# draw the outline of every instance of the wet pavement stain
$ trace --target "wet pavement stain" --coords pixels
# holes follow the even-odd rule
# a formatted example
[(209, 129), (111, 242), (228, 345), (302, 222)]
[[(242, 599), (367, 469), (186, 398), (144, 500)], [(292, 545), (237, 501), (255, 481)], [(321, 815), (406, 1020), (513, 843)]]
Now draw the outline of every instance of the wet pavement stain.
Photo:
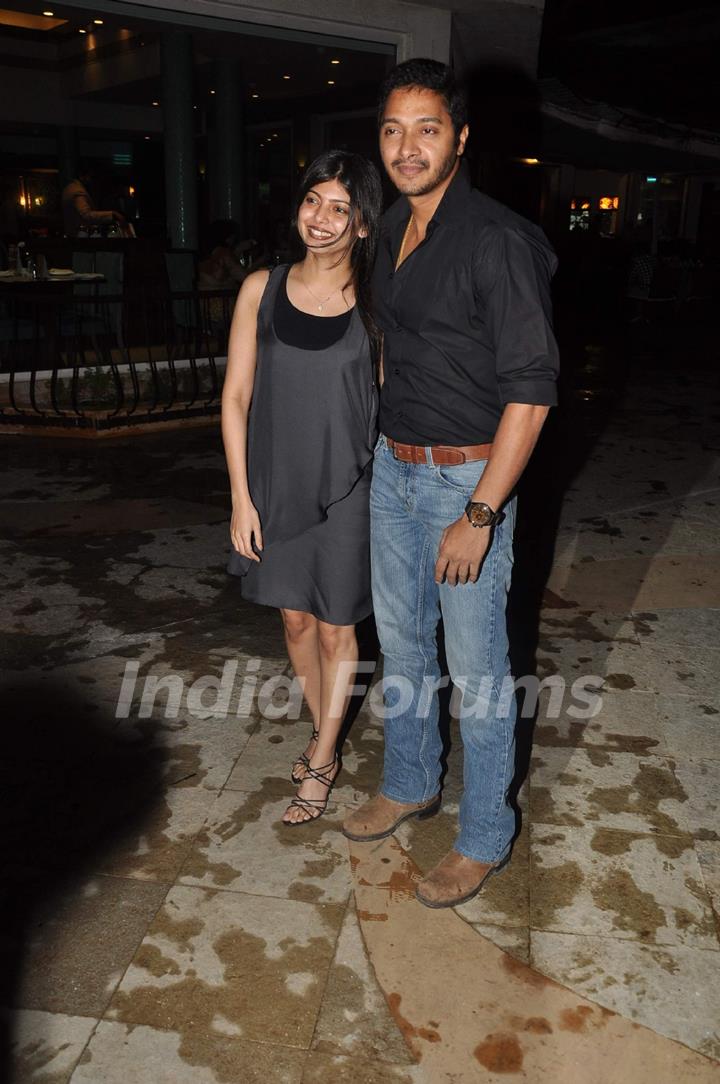
[(599, 828), (595, 831), (590, 843), (591, 849), (597, 852), (612, 857), (630, 853), (633, 842), (647, 840), (651, 841), (659, 852), (668, 858), (677, 859), (681, 857), (684, 852), (693, 849), (693, 842), (690, 837), (649, 835), (629, 832), (619, 829)]
[(560, 911), (571, 906), (584, 883), (584, 875), (578, 863), (569, 860), (556, 866), (545, 867), (534, 861), (531, 875), (533, 887), (533, 925), (542, 929), (552, 929), (557, 922)]
[(591, 888), (593, 899), (599, 909), (613, 914), (613, 928), (633, 933), (642, 941), (654, 941), (659, 930), (667, 926), (665, 913), (652, 894), (641, 890), (627, 870), (613, 870)]
[(609, 856), (617, 856), (631, 852), (631, 845), (634, 840), (642, 837), (605, 828), (599, 828), (595, 831), (590, 843), (591, 848), (597, 852)]
[(646, 819), (653, 831), (663, 836), (684, 835), (676, 819), (658, 809), (661, 801), (672, 800), (685, 803), (689, 796), (673, 774), (670, 761), (666, 767), (641, 762), (630, 786), (596, 787), (588, 795), (588, 803), (609, 814), (633, 813)]
[(568, 811), (557, 811), (555, 797), (550, 787), (542, 787), (531, 783), (531, 808), (533, 820), (537, 823), (544, 825), (561, 825), (579, 827), (584, 827), (586, 821)]
[(303, 882), (293, 882), (288, 886), (287, 895), (288, 899), (311, 903), (321, 902), (323, 894), (323, 890), (320, 886), (308, 884)]
[[(659, 744), (659, 739), (650, 737), (602, 731), (602, 723), (589, 723), (585, 721), (568, 720), (566, 733), (561, 733), (559, 726), (542, 719), (538, 724), (533, 735), (535, 747), (544, 746), (573, 749), (581, 747), (590, 755), (591, 749), (593, 754), (623, 751), (644, 755), (652, 752)], [(586, 741), (586, 733), (589, 729), (599, 737), (591, 742)], [(599, 763), (594, 761), (597, 767), (608, 762), (604, 760)]]
[(166, 975), (180, 975), (180, 969), (176, 961), (164, 955), (157, 946), (150, 944), (143, 944), (137, 952), (134, 962), (137, 966), (149, 971), (154, 977), (162, 977)]
[[(583, 610), (572, 616), (560, 617), (544, 616), (542, 624), (550, 630), (555, 637), (569, 638), (581, 642), (604, 643), (614, 644), (621, 643), (634, 643), (631, 637), (619, 636), (613, 626), (607, 622), (607, 618), (598, 617), (594, 610)], [(540, 637), (540, 643), (544, 643), (544, 638)]]
[(554, 981), (508, 954), (504, 954), (501, 959), (501, 963), (504, 970), (518, 980), (534, 989), (542, 989), (546, 987), (556, 985)]
[[(415, 889), (419, 878), (412, 863), (405, 861), (401, 870), (394, 870), (387, 881), (377, 881), (374, 886), (380, 889), (387, 889), (390, 900), (415, 899)], [(368, 886), (369, 882), (361, 878), (358, 883), (364, 886)]]
[[(141, 985), (116, 994), (111, 1007), (112, 1018), (126, 1024), (141, 1024), (177, 1032), (180, 1038), (179, 1055), (190, 1065), (206, 1065), (217, 1072), (217, 1065), (206, 1063), (199, 1042), (203, 1036), (226, 1037), (226, 1031), (216, 1029), (215, 1020), (220, 1017), (236, 1028), (239, 1036), (295, 1046), (309, 1043), (319, 995), (319, 982), (330, 963), (333, 945), (327, 937), (311, 937), (302, 945), (288, 939), (270, 953), (265, 939), (238, 928), (228, 930), (213, 941), (212, 947), (219, 963), (219, 973), (215, 982), (187, 974), (178, 981), (154, 985)], [(227, 1066), (219, 1080), (237, 1084), (237, 1066)], [(306, 976), (300, 993), (293, 993), (293, 975)], [(308, 989), (314, 996), (308, 1001)]]
[(598, 749), (592, 745), (588, 745), (586, 748), (586, 752), (589, 762), (595, 767), (605, 767), (612, 763), (612, 759), (608, 752)]
[(605, 676), (605, 681), (610, 688), (618, 690), (628, 690), (634, 688), (636, 685), (635, 679), (629, 674), (617, 673), (607, 673)]
[(523, 1031), (530, 1034), (544, 1035), (553, 1033), (553, 1028), (549, 1020), (544, 1017), (526, 1017), (515, 1015), (508, 1016), (508, 1025), (515, 1031)]
[(429, 1043), (437, 1043), (441, 1041), (441, 1034), (433, 1027), (412, 1024), (401, 1012), (401, 994), (391, 991), (387, 996), (387, 1003), (394, 1020), (410, 1049), (418, 1058), (422, 1058), (423, 1046), (416, 1040), (423, 1040)]
[(173, 916), (170, 910), (175, 905), (170, 901), (158, 913), (153, 923), (153, 933), (169, 941), (181, 952), (189, 952), (192, 948), (192, 943), (202, 932), (204, 928), (202, 921), (197, 918), (184, 919)]
[(592, 1007), (585, 1005), (580, 1005), (575, 1009), (566, 1009), (561, 1011), (560, 1016), (559, 1026), (561, 1030), (578, 1033), (584, 1031), (587, 1025), (592, 1019), (594, 1011)]
[(516, 1074), (522, 1072), (523, 1060), (523, 1052), (516, 1035), (510, 1033), (498, 1032), (489, 1034), (474, 1050), (474, 1057), (488, 1071), (501, 1074)]

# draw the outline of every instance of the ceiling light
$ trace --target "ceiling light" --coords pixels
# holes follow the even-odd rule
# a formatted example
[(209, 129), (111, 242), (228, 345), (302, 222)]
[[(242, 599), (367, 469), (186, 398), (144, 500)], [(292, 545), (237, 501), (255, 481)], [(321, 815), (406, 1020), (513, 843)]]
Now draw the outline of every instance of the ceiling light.
[(147, 141), (151, 140), (149, 135), (145, 135), (144, 138)]
[(156, 107), (160, 105), (159, 101), (152, 101), (152, 105)]
[(252, 99), (257, 99), (259, 98), (259, 94), (255, 93), (254, 93), (251, 95)]
[(8, 26), (20, 29), (37, 31), (41, 33), (48, 33), (59, 27), (67, 24), (67, 20), (56, 16), (51, 19), (54, 13), (46, 12), (35, 14), (23, 11), (10, 10), (0, 7), (0, 23), (3, 27)]
[(211, 95), (215, 95), (216, 93), (215, 89), (211, 89), (210, 92)]
[(103, 25), (104, 21), (103, 19), (99, 19), (97, 18), (92, 21), (96, 25)]
[(290, 80), (291, 78), (292, 77), (288, 74), (284, 74), (283, 77), (284, 80)]
[(84, 28), (80, 28), (79, 31), (80, 34), (87, 34), (87, 30)]
[(333, 65), (338, 65), (340, 64), (340, 60), (338, 59), (331, 59), (330, 63)]
[(328, 80), (327, 83), (328, 85), (333, 86), (335, 85), (335, 81), (333, 80)]

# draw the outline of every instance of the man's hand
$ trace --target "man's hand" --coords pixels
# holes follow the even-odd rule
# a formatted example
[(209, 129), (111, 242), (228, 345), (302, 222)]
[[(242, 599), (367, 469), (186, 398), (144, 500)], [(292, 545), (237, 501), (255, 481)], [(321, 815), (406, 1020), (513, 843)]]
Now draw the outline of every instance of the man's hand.
[(435, 569), (435, 582), (439, 584), (444, 580), (451, 586), (477, 581), (485, 557), (491, 540), (491, 528), (475, 528), (468, 522), (467, 517), (463, 516), (444, 530), (440, 543)]

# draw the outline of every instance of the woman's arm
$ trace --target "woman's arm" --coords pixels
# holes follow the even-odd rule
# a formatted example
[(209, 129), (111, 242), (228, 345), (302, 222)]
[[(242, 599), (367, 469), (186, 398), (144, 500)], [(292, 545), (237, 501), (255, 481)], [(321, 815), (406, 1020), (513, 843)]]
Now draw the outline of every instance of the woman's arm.
[(253, 560), (260, 560), (252, 545), (261, 550), (263, 545), (259, 517), (250, 497), (247, 472), (247, 425), (255, 378), (257, 321), (259, 305), (270, 273), (263, 270), (251, 274), (244, 282), (235, 305), (229, 340), (227, 365), (222, 398), (222, 432), (231, 489), (232, 503), (231, 538), (234, 548), (244, 556)]

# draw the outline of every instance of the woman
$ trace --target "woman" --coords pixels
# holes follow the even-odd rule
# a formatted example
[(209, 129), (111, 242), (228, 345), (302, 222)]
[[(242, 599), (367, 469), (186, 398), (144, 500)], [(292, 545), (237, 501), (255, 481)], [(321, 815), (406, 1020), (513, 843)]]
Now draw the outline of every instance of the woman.
[(305, 824), (323, 814), (339, 768), (336, 743), (348, 700), (344, 692), (358, 654), (355, 625), (371, 612), (369, 561), (369, 490), (377, 399), (373, 360), (378, 336), (369, 312), (369, 280), (375, 255), (382, 198), (376, 167), (358, 155), (329, 150), (311, 164), (301, 182), (295, 224), (306, 254), (300, 262), (250, 274), (241, 287), (232, 323), (223, 396), (222, 427), (232, 493), (231, 537), (234, 548), (228, 571), (241, 576), (244, 598), (280, 608), (289, 656), (313, 717), (313, 737), (290, 771), (298, 792), (283, 816), (284, 824)]

